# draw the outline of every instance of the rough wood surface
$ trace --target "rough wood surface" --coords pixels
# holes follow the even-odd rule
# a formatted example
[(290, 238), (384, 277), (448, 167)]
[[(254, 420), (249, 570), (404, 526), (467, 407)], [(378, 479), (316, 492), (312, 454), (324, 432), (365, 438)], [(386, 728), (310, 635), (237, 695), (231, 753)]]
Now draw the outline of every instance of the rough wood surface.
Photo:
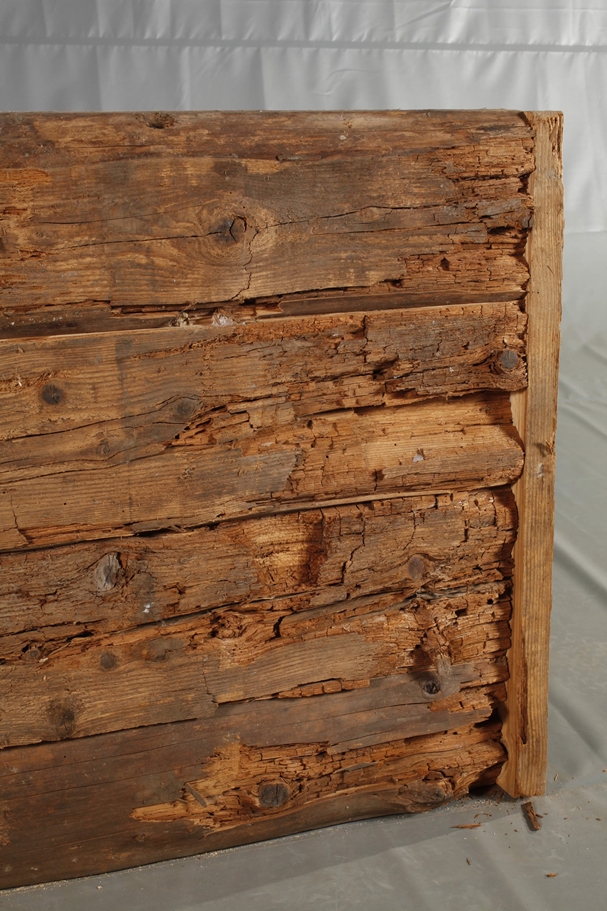
[[(413, 812), (437, 806), (494, 777), (505, 754), (499, 740), (499, 724), (481, 721), (450, 732), (384, 742), (377, 746), (352, 748), (338, 753), (329, 751), (336, 702), (360, 698), (360, 691), (296, 701), (304, 708), (315, 703), (315, 714), (325, 732), (323, 740), (309, 739), (315, 732), (302, 720), (302, 735), (287, 748), (277, 747), (265, 732), (273, 730), (273, 713), (290, 720), (293, 706), (277, 699), (255, 704), (266, 716), (252, 729), (249, 706), (222, 706), (223, 720), (210, 728), (206, 720), (159, 726), (0, 752), (2, 803), (0, 884), (5, 887), (81, 875), (227, 847), (347, 820), (392, 813)], [(381, 711), (364, 713), (365, 730), (370, 733), (383, 725)], [(395, 692), (383, 704), (399, 703)], [(246, 735), (239, 739), (234, 732), (240, 726)], [(348, 714), (340, 709), (340, 718), (348, 724)]]
[[(524, 337), (527, 319), (518, 302), (507, 302), (274, 320), (240, 326), (220, 313), (211, 327), (176, 327), (143, 332), (123, 331), (0, 342), (0, 441), (5, 441), (104, 425), (118, 444), (128, 439), (129, 421), (136, 436), (136, 421), (144, 416), (159, 423), (170, 405), (176, 433), (193, 420), (201, 421), (214, 411), (239, 402), (291, 403), (295, 418), (343, 408), (396, 403), (437, 396), (453, 396), (484, 390), (515, 390), (525, 388)], [(3, 462), (18, 462), (11, 447), (4, 447)]]
[(127, 417), (121, 421), (48, 434), (43, 448), (37, 436), (4, 442), (5, 474), (0, 492), (0, 549), (6, 550), (150, 531), (174, 526), (188, 527), (261, 512), (269, 513), (338, 500), (359, 500), (423, 489), (437, 491), (503, 485), (515, 481), (523, 467), (523, 453), (511, 420), (509, 399), (506, 393), (468, 395), (452, 401), (431, 400), (392, 407), (342, 409), (296, 417), (292, 401), (233, 402), (215, 410), (197, 409), (196, 398), (170, 400), (154, 413)]
[(220, 608), (296, 596), (306, 611), (378, 593), (400, 591), (406, 598), (425, 589), (438, 592), (507, 578), (511, 575), (510, 552), (515, 539), (516, 509), (508, 487), (465, 494), (397, 498), (221, 523), (213, 528), (109, 540), (0, 555), (0, 598), (1, 658), (8, 660), (35, 649), (30, 659), (44, 658), (72, 635), (118, 631)]
[[(276, 610), (250, 609), (245, 613), (228, 611), (172, 625), (167, 629), (150, 626), (132, 633), (110, 634), (89, 643), (81, 634), (56, 647), (42, 663), (13, 661), (0, 668), (3, 691), (2, 722), (3, 746), (59, 739), (170, 721), (211, 716), (217, 704), (272, 696), (297, 698), (364, 685), (372, 678), (410, 670), (436, 660), (459, 662), (467, 658), (478, 658), (480, 663), (466, 672), (477, 684), (503, 678), (505, 667), (490, 662), (508, 648), (510, 606), (502, 585), (493, 582), (470, 592), (431, 599), (404, 599), (397, 595), (358, 599), (336, 609), (328, 606), (311, 618), (292, 615), (302, 603), (273, 605)], [(445, 718), (433, 717), (439, 728)]]
[(535, 215), (527, 256), (532, 270), (527, 305), (529, 323), (527, 344), (530, 386), (526, 392), (513, 394), (513, 412), (526, 449), (524, 474), (514, 488), (520, 519), (520, 528), (515, 550), (513, 641), (509, 657), (511, 677), (508, 687), (508, 703), (504, 713), (504, 738), (508, 751), (508, 760), (499, 778), (500, 785), (513, 796), (544, 794), (547, 757), (548, 665), (553, 559), (555, 446), (560, 328), (563, 230), (562, 143), (562, 115), (558, 113), (531, 113), (527, 116), (534, 128), (536, 165), (530, 188), (534, 199)]
[[(457, 676), (465, 662), (468, 685), (503, 680), (502, 658), (509, 643), (509, 600), (507, 593), (515, 519), (512, 499), (503, 492), (480, 491), (465, 497), (446, 496), (387, 501), (222, 525), (184, 535), (166, 535), (143, 542), (113, 542), (121, 549), (99, 555), (99, 545), (39, 552), (3, 557), (1, 627), (8, 633), (0, 639), (0, 686), (3, 691), (0, 742), (3, 746), (81, 736), (132, 727), (213, 715), (217, 704), (273, 696), (293, 698), (367, 685), (369, 680), (443, 662)], [(385, 553), (385, 536), (390, 535), (391, 551)]]
[(429, 809), (499, 776), (510, 793), (534, 793), (543, 774), (549, 554), (558, 268), (560, 120), (554, 115), (478, 112), (0, 115), (0, 887), (74, 876), (226, 847), (353, 818)]
[(525, 184), (532, 167), (532, 131), (525, 119), (513, 112), (470, 112), (466, 123), (449, 112), (412, 112), (286, 115), (263, 112), (246, 114), (170, 114), (66, 115), (4, 114), (0, 119), (1, 288), (3, 309), (10, 312), (39, 306), (105, 301), (115, 305), (188, 307), (193, 303), (237, 301), (303, 291), (348, 287), (405, 286), (408, 295), (427, 299), (465, 300), (469, 295), (522, 297), (529, 273), (522, 253), (531, 210)]

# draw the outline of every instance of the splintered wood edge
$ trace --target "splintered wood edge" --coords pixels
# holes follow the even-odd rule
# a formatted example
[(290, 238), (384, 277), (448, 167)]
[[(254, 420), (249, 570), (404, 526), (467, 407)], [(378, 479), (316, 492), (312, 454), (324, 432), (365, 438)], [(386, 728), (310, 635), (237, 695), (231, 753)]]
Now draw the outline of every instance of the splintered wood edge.
[(526, 391), (511, 393), (513, 419), (524, 444), (526, 453), (524, 472), (513, 488), (519, 514), (519, 530), (514, 552), (512, 643), (508, 656), (510, 674), (503, 724), (503, 740), (509, 755), (498, 778), (498, 784), (512, 797), (544, 794), (547, 760), (548, 659), (553, 563), (555, 442), (560, 329), (563, 228), (562, 141), (563, 115), (559, 112), (530, 112), (526, 115), (535, 132), (536, 167), (530, 178), (530, 194), (534, 201), (534, 220), (527, 247), (530, 276), (527, 302), (528, 324), (527, 349), (529, 386)]

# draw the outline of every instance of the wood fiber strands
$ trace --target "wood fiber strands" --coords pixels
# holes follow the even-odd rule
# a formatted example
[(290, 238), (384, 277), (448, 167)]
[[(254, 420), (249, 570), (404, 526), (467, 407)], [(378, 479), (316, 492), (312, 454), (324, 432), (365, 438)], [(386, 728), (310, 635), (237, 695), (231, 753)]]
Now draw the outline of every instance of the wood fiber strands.
[(352, 819), (430, 809), (499, 779), (511, 794), (536, 793), (543, 787), (545, 689), (559, 278), (560, 117), (507, 111), (417, 112), (44, 114), (0, 114), (0, 888), (96, 873), (242, 844)]
[[(295, 740), (296, 732), (288, 731), (289, 747), (261, 746), (253, 751), (234, 736), (235, 718), (224, 735), (205, 720), (152, 727), (81, 739), (7, 750), (0, 753), (0, 769), (6, 825), (3, 836), (3, 885), (71, 877), (203, 852), (288, 834), (296, 828), (307, 829), (365, 817), (425, 810), (467, 793), (468, 787), (503, 763), (505, 752), (499, 740), (499, 725), (488, 722), (467, 725), (455, 731), (384, 742), (380, 746), (353, 748), (333, 755), (327, 751), (327, 721), (322, 723), (324, 710), (330, 715), (337, 694), (319, 698), (320, 741), (307, 741), (309, 727)], [(258, 731), (274, 726), (266, 710), (293, 709), (292, 702), (274, 701), (253, 703), (253, 711), (262, 710)], [(374, 731), (376, 713), (373, 709), (364, 716), (367, 731)], [(245, 724), (254, 720), (248, 704)]]
[(130, 306), (169, 306), (234, 301), (322, 289), (402, 284), (409, 295), (485, 300), (497, 296), (522, 297), (529, 272), (522, 254), (532, 208), (525, 184), (533, 166), (533, 132), (519, 115), (506, 112), (483, 117), (472, 111), (470, 131), (449, 112), (402, 113), (300, 114), (296, 130), (284, 115), (172, 114), (161, 126), (149, 115), (2, 115), (2, 272), (0, 276), (3, 307), (14, 309), (98, 301)]
[[(428, 666), (443, 658), (449, 667), (476, 659), (483, 666), (467, 672), (479, 683), (504, 679), (503, 657), (509, 642), (509, 603), (507, 592), (515, 518), (512, 498), (483, 490), (474, 496), (392, 500), (265, 519), (223, 524), (215, 529), (143, 540), (152, 546), (128, 546), (94, 560), (91, 545), (4, 557), (3, 628), (14, 631), (0, 639), (0, 679), (3, 689), (4, 745), (58, 739), (213, 714), (216, 704), (270, 696), (314, 695), (352, 685), (367, 685), (370, 678)], [(392, 542), (391, 553), (384, 553), (386, 534)], [(209, 567), (202, 584), (198, 566)], [(48, 589), (61, 581), (61, 595)], [(134, 691), (148, 698), (133, 702)]]

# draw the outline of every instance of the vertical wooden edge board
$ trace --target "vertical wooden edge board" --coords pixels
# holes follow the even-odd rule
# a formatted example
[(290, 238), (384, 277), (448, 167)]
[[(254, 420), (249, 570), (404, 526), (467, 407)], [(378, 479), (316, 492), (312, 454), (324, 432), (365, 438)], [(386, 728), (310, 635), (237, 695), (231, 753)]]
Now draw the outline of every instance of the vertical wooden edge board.
[(529, 389), (511, 394), (513, 418), (525, 447), (525, 466), (523, 474), (513, 487), (519, 515), (519, 531), (514, 550), (512, 645), (508, 655), (510, 678), (507, 684), (507, 701), (504, 712), (503, 739), (508, 755), (497, 782), (512, 797), (544, 794), (547, 759), (548, 654), (552, 595), (552, 563), (553, 559), (555, 442), (560, 328), (563, 226), (563, 194), (561, 153), (563, 118), (561, 112), (531, 112), (526, 115), (535, 132), (536, 167), (530, 178), (530, 194), (534, 201), (534, 220), (527, 247), (530, 276), (527, 304), (528, 318), (527, 356)]

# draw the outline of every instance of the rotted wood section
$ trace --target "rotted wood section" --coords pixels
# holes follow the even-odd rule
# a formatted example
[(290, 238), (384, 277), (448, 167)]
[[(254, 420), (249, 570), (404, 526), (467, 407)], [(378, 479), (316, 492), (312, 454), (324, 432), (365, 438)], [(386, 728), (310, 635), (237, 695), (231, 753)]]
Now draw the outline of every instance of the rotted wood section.
[(527, 387), (526, 245), (533, 211), (534, 130), (525, 116), (508, 112), (282, 115), (281, 114), (3, 115), (0, 152), (0, 690), (0, 885), (6, 887), (104, 871), (216, 849), (351, 819), (428, 809), (497, 779), (507, 755), (502, 736), (511, 631), (512, 554), (519, 522), (512, 486), (524, 471), (525, 455), (509, 399)]

